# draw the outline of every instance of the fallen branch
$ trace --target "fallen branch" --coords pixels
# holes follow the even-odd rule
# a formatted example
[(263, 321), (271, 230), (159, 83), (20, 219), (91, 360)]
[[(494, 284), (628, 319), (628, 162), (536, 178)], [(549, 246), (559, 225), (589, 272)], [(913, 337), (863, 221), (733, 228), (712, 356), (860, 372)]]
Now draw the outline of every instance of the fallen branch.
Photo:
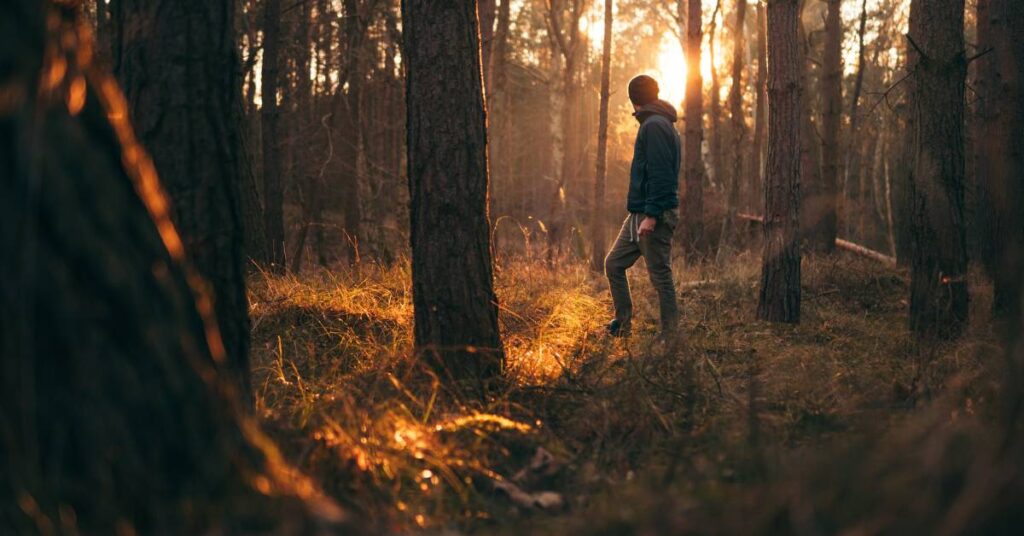
[[(840, 238), (836, 238), (835, 243), (837, 248), (863, 256), (891, 266), (897, 265), (897, 260), (896, 258)], [(736, 217), (742, 220), (754, 223), (764, 224), (763, 216), (741, 213), (737, 213)]]

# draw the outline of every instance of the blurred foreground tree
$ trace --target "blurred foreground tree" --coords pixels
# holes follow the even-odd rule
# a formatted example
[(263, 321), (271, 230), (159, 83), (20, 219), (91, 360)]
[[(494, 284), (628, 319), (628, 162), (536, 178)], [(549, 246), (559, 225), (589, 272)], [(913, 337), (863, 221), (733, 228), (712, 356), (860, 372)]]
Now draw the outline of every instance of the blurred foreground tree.
[(488, 185), (486, 113), (483, 100), (478, 22), (474, 2), (440, 3), (430, 0), (405, 0), (402, 5), (406, 75), (408, 171), (411, 200), (411, 237), (415, 343), (419, 351), (444, 375), (459, 379), (487, 379), (501, 373), (504, 355), (498, 328), (497, 300), (493, 288), (491, 238), (487, 211)]
[(994, 309), (997, 316), (1006, 319), (1019, 318), (1022, 305), (1019, 273), (1024, 270), (1024, 152), (1024, 40), (1024, 3), (1010, 0), (979, 0), (977, 15), (979, 46), (977, 91), (978, 95), (978, 132), (985, 136), (976, 140), (976, 171), (989, 224), (984, 238), (983, 261), (994, 282)]
[(763, 259), (757, 315), (759, 319), (777, 322), (797, 323), (800, 319), (801, 258), (799, 241), (800, 229), (800, 185), (801, 63), (798, 26), (799, 18), (799, 0), (768, 0), (767, 16), (768, 38), (768, 92), (769, 108), (768, 131), (768, 155), (765, 191)]
[(912, 276), (910, 306), (910, 327), (918, 337), (947, 339), (957, 337), (966, 326), (968, 317), (967, 260), (964, 220), (964, 126), (965, 88), (967, 66), (963, 38), (964, 0), (913, 0), (911, 4), (909, 42), (910, 100), (915, 128), (914, 146), (915, 154), (911, 185), (911, 226)]
[(16, 0), (0, 3), (0, 230), (0, 458), (0, 524), (7, 533), (122, 534), (307, 533), (321, 521), (341, 521), (341, 510), (318, 496), (310, 482), (290, 469), (239, 402), (210, 300), (188, 263), (152, 161), (137, 139), (128, 119), (130, 112), (114, 78), (94, 66), (91, 36), (74, 3)]
[(169, 197), (172, 221), (181, 235), (188, 259), (212, 288), (213, 305), (232, 373), (236, 375), (243, 395), (249, 393), (249, 320), (244, 278), (239, 193), (242, 183), (240, 156), (240, 90), (233, 21), (235, 12), (234, 0), (120, 0), (110, 4), (112, 33), (113, 68), (127, 99), (130, 118), (140, 143), (150, 152)]

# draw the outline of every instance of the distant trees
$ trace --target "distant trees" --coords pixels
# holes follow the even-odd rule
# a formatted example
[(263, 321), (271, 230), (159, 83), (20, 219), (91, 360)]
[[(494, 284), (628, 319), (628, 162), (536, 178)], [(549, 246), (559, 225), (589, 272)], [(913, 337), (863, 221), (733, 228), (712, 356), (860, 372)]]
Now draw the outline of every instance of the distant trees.
[(909, 60), (912, 84), (909, 97), (915, 126), (914, 148), (915, 154), (911, 185), (911, 219), (912, 277), (910, 303), (910, 327), (917, 336), (925, 339), (957, 337), (967, 325), (968, 315), (967, 258), (964, 218), (964, 186), (965, 170), (963, 125), (967, 65), (963, 39), (964, 0), (911, 0), (909, 39), (911, 46)]
[[(0, 3), (0, 20), (18, 22), (0, 34), (0, 64), (7, 66), (4, 103), (0, 106), (0, 293), (0, 421), (4, 426), (0, 450), (0, 518), (7, 533), (160, 534), (242, 533), (256, 527), (269, 532), (303, 532), (324, 525), (306, 522), (315, 500), (318, 512), (340, 519), (337, 506), (316, 497), (309, 482), (289, 468), (237, 400), (217, 321), (211, 314), (209, 296), (185, 258), (188, 245), (175, 229), (169, 205), (151, 159), (130, 126), (130, 109), (113, 78), (95, 66), (90, 32), (78, 19), (77, 4), (14, 0)], [(218, 47), (208, 49), (212, 56), (197, 75), (210, 78), (196, 84), (224, 84), (234, 73), (212, 78), (206, 70), (224, 61)], [(223, 42), (223, 17), (208, 36), (180, 35), (212, 44)], [(189, 116), (205, 122), (210, 117), (202, 113)], [(167, 37), (165, 27), (149, 31)]]
[(799, 208), (800, 202), (800, 122), (801, 60), (798, 40), (799, 0), (768, 0), (767, 16), (768, 38), (768, 93), (769, 107), (768, 130), (768, 157), (765, 189), (764, 246), (758, 308), (757, 315), (759, 319), (778, 322), (797, 323), (800, 319), (800, 297), (801, 257), (799, 240), (800, 230)]
[(602, 225), (605, 187), (607, 168), (608, 122), (610, 90), (610, 78), (613, 23), (613, 0), (605, 0), (604, 7), (604, 20), (603, 43), (601, 66), (601, 78), (596, 166), (594, 192), (591, 209), (592, 257), (591, 268), (598, 273), (603, 272), (606, 245), (604, 229)]
[(172, 220), (181, 236), (189, 260), (209, 284), (218, 323), (232, 371), (243, 393), (249, 393), (249, 322), (243, 264), (243, 234), (239, 200), (242, 181), (240, 146), (240, 102), (241, 96), (234, 36), (235, 3), (230, 0), (203, 2), (201, 10), (184, 0), (122, 0), (109, 4), (112, 31), (111, 44), (114, 71), (124, 90), (139, 142), (150, 151), (169, 197)]
[(493, 289), (490, 232), (487, 210), (488, 182), (486, 119), (481, 82), (481, 62), (477, 16), (474, 2), (441, 3), (431, 0), (405, 0), (402, 5), (405, 63), (407, 71), (407, 120), (408, 170), (411, 206), (412, 281), (416, 348), (443, 374), (462, 379), (490, 378), (501, 372), (504, 355), (498, 327), (497, 300)]

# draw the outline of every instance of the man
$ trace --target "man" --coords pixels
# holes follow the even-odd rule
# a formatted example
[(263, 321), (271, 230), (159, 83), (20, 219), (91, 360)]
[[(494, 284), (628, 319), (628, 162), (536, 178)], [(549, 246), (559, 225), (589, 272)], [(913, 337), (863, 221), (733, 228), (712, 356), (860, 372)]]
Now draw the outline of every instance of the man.
[(629, 213), (613, 246), (605, 260), (605, 270), (609, 281), (616, 317), (606, 326), (611, 336), (624, 337), (630, 333), (632, 314), (632, 302), (626, 272), (640, 256), (644, 257), (652, 284), (658, 293), (662, 337), (674, 335), (679, 316), (670, 261), (670, 254), (673, 231), (678, 221), (678, 180), (681, 158), (680, 137), (674, 125), (677, 115), (673, 105), (658, 99), (659, 89), (657, 82), (649, 76), (641, 75), (629, 81), (628, 94), (634, 108), (634, 116), (640, 124), (635, 143), (626, 208)]

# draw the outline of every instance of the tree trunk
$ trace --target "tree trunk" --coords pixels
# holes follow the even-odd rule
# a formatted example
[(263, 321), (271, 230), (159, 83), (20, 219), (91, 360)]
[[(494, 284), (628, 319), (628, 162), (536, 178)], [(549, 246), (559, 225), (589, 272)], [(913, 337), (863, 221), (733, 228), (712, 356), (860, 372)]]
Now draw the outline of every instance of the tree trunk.
[(1024, 17), (1024, 7), (1018, 2), (1002, 0), (979, 0), (977, 13), (979, 48), (985, 55), (978, 58), (978, 136), (976, 166), (977, 179), (981, 193), (978, 214), (988, 214), (982, 249), (984, 263), (994, 283), (994, 313), (1002, 320), (1020, 317), (1020, 273), (1024, 272), (1024, 218), (1021, 214), (1024, 203), (1024, 147), (1021, 140), (1024, 127), (1024, 51), (1019, 33)]
[(727, 193), (727, 212), (722, 228), (719, 251), (724, 247), (733, 244), (735, 240), (735, 216), (739, 203), (741, 184), (746, 184), (743, 176), (744, 168), (744, 140), (746, 133), (746, 126), (742, 103), (743, 97), (743, 78), (745, 36), (744, 29), (747, 0), (737, 0), (733, 38), (732, 84), (730, 90), (729, 97), (733, 154), (733, 163)]
[(767, 37), (766, 18), (764, 5), (759, 1), (756, 8), (757, 26), (757, 56), (758, 66), (756, 84), (756, 110), (753, 140), (753, 147), (754, 155), (752, 159), (753, 172), (749, 176), (748, 206), (752, 212), (760, 211), (763, 198), (763, 190), (765, 167), (765, 137), (767, 113), (767, 97), (766, 93), (767, 79)]
[[(0, 36), (0, 63), (9, 67), (6, 89), (13, 98), (0, 111), (0, 276), (6, 283), (0, 294), (0, 411), (4, 439), (0, 444), (0, 517), (9, 533), (64, 532), (90, 534), (239, 534), (255, 526), (271, 533), (310, 531), (318, 525), (301, 521), (313, 498), (309, 482), (288, 467), (239, 402), (218, 327), (199, 277), (189, 265), (152, 160), (138, 141), (129, 120), (129, 108), (114, 79), (92, 63), (90, 31), (76, 19), (73, 4), (16, 0), (0, 3), (0, 20), (19, 21)], [(44, 86), (38, 73), (63, 73)], [(206, 36), (221, 43), (230, 26)], [(320, 499), (337, 516), (341, 512)]]
[[(702, 0), (688, 0), (686, 16), (685, 52), (687, 65), (686, 99), (685, 103), (684, 160), (683, 239), (687, 259), (692, 262), (699, 258), (703, 244), (704, 205), (703, 196), (704, 167), (701, 148), (703, 141), (703, 81), (701, 71), (702, 15)], [(678, 11), (681, 19), (684, 0), (677, 0)]]
[(613, 25), (613, 0), (605, 0), (604, 15), (603, 47), (602, 52), (599, 118), (594, 195), (591, 210), (591, 225), (593, 252), (591, 265), (594, 272), (602, 272), (604, 267), (604, 259), (606, 252), (605, 235), (602, 223), (604, 212), (604, 199), (606, 176), (608, 133), (608, 123), (610, 88), (610, 67)]
[(920, 339), (956, 338), (966, 326), (968, 314), (967, 261), (964, 223), (964, 148), (963, 125), (966, 71), (963, 34), (964, 0), (912, 0), (909, 39), (912, 46), (910, 61), (914, 82), (910, 97), (916, 125), (914, 145), (915, 153), (913, 177), (911, 183), (912, 277), (910, 307), (910, 328)]
[(800, 321), (800, 306), (801, 256), (799, 243), (800, 227), (799, 211), (800, 203), (800, 86), (801, 58), (798, 37), (799, 5), (798, 0), (768, 0), (767, 16), (768, 36), (768, 97), (769, 101), (768, 142), (768, 159), (765, 192), (764, 244), (761, 280), (757, 315), (759, 319), (777, 322), (796, 323)]
[(264, 36), (261, 79), (262, 106), (261, 111), (261, 131), (263, 170), (264, 230), (266, 237), (264, 261), (272, 271), (281, 272), (285, 271), (285, 242), (283, 214), (282, 155), (282, 139), (280, 125), (280, 116), (277, 98), (280, 79), (280, 0), (264, 0)]
[(843, 34), (840, 12), (840, 0), (828, 0), (828, 11), (825, 23), (825, 40), (823, 62), (823, 71), (820, 83), (822, 106), (822, 151), (823, 161), (820, 185), (815, 189), (816, 197), (808, 200), (805, 206), (809, 211), (805, 216), (810, 226), (807, 235), (808, 246), (813, 251), (821, 253), (830, 253), (834, 251), (837, 232), (836, 202), (837, 194), (836, 188), (838, 175), (840, 121), (842, 109), (842, 69), (841, 50)]
[[(722, 149), (722, 118), (720, 90), (720, 84), (716, 66), (712, 60), (711, 69), (710, 106), (710, 115), (711, 137), (710, 147), (713, 176), (713, 181), (719, 189), (724, 185), (724, 169)], [(712, 59), (716, 58), (716, 41), (717, 17), (720, 11), (721, 0), (718, 1), (711, 20), (711, 25), (709, 33), (709, 52)]]
[(477, 0), (477, 6), (478, 16), (480, 27), (480, 41), (484, 82), (485, 103), (489, 97), (491, 92), (491, 80), (493, 75), (492, 62), (492, 56), (494, 41), (494, 24), (496, 16), (496, 4), (495, 0)]
[(405, 0), (402, 5), (406, 82), (408, 165), (410, 196), (414, 329), (415, 346), (442, 374), (461, 379), (488, 379), (500, 374), (504, 357), (498, 328), (497, 299), (493, 291), (491, 247), (487, 209), (488, 185), (486, 119), (481, 82), (481, 60), (474, 3), (439, 3), (432, 0)]
[(846, 148), (845, 163), (840, 197), (843, 204), (843, 217), (847, 235), (850, 236), (855, 228), (854, 223), (860, 208), (847, 201), (859, 197), (859, 192), (854, 192), (851, 180), (858, 180), (860, 165), (857, 153), (860, 120), (859, 113), (860, 96), (862, 92), (866, 66), (865, 55), (865, 36), (867, 16), (867, 0), (862, 1), (858, 34), (858, 62), (854, 85), (850, 99), (850, 128)]
[(229, 1), (205, 2), (201, 11), (178, 0), (120, 0), (112, 4), (112, 45), (115, 74), (125, 91), (130, 116), (140, 142), (150, 153), (171, 201), (171, 217), (182, 238), (186, 254), (205, 281), (212, 285), (213, 305), (232, 371), (245, 398), (250, 394), (248, 349), (250, 332), (243, 265), (243, 234), (239, 200), (244, 181), (240, 159), (241, 98), (234, 38), (234, 8)]

